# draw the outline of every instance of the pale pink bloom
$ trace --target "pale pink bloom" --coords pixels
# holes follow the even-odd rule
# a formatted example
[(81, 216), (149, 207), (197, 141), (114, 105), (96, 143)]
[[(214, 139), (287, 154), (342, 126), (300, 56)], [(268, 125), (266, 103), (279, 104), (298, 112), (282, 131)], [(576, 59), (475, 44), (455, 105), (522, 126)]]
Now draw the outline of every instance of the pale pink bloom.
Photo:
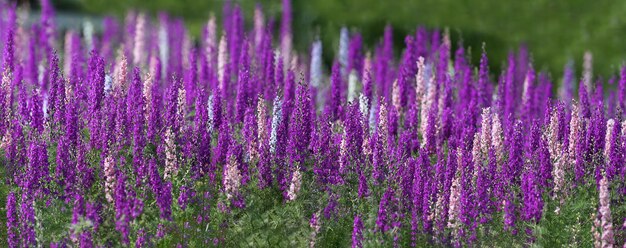
[(282, 57), (283, 61), (284, 71), (286, 72), (287, 69), (291, 68), (291, 60), (292, 40), (292, 36), (291, 32), (286, 32), (283, 36), (281, 40), (281, 49), (280, 54)]
[(497, 161), (498, 168), (501, 167), (505, 157), (504, 138), (503, 134), (503, 130), (499, 115), (494, 113), (492, 116), (492, 133), (491, 135), (492, 141), (491, 141)]
[(106, 200), (110, 203), (113, 203), (114, 201), (113, 195), (115, 190), (116, 183), (115, 170), (115, 164), (113, 159), (111, 155), (109, 153), (109, 155), (105, 157), (104, 163), (104, 167), (105, 189), (105, 196)]
[(186, 114), (185, 108), (186, 90), (182, 87), (181, 86), (178, 90), (177, 105), (177, 115), (179, 122), (180, 120), (181, 125), (184, 123)]
[(418, 69), (416, 76), (416, 99), (417, 103), (421, 103), (424, 96), (426, 92), (425, 69), (424, 58), (420, 56), (417, 61), (417, 71)]
[[(559, 199), (559, 203), (562, 204), (564, 203), (564, 198), (563, 198), (565, 183), (565, 171), (563, 167), (565, 162), (561, 159), (558, 159), (554, 161), (554, 166), (552, 172), (552, 174), (554, 182), (553, 193), (554, 191), (553, 199)], [(555, 213), (559, 214), (560, 210), (560, 206), (557, 206), (556, 210), (555, 208)]]
[(602, 248), (606, 248), (613, 247), (614, 243), (614, 237), (612, 221), (610, 206), (610, 192), (608, 186), (609, 182), (605, 174), (600, 181), (599, 190), (599, 195), (600, 205), (599, 210), (601, 219), (602, 233)]
[(568, 152), (569, 158), (569, 163), (574, 165), (575, 161), (575, 154), (577, 145), (580, 141), (584, 126), (582, 125), (584, 124), (581, 115), (580, 110), (577, 103), (573, 103), (570, 123), (569, 144)]
[(492, 120), (491, 115), (492, 115), (490, 107), (486, 107), (488, 108), (483, 108), (483, 110), (481, 116), (482, 120), (481, 124), (480, 145), (481, 155), (484, 161), (487, 157), (490, 149), (492, 145), (490, 142), (492, 139), (491, 134), (492, 136)]
[(10, 72), (8, 68), (2, 73), (2, 79), (1, 86), (5, 93), (6, 92), (10, 92), (11, 90), (10, 85), (11, 87), (11, 81), (13, 80), (12, 73), (13, 72)]
[[(443, 218), (444, 212), (443, 210), (445, 197), (441, 189), (439, 189), (436, 197), (437, 197), (434, 208), (433, 214), (433, 218), (439, 219)], [(440, 234), (438, 227), (437, 229), (436, 227), (435, 232), (438, 234)]]
[[(442, 41), (443, 45), (447, 46), (449, 49), (451, 46), (451, 42), (449, 28), (446, 27), (444, 30), (444, 35), (443, 33)], [(483, 46), (484, 48), (484, 44), (483, 42)]]
[(346, 168), (349, 162), (345, 160), (348, 158), (347, 153), (347, 139), (345, 130), (344, 129), (340, 144), (339, 169), (340, 173), (343, 174), (346, 172), (347, 168)]
[(474, 133), (474, 134), (472, 146), (472, 157), (475, 163), (478, 163), (482, 161), (481, 150), (481, 143), (480, 132), (479, 132)]
[(398, 82), (396, 79), (393, 83), (392, 88), (392, 104), (398, 112), (399, 114), (401, 111), (401, 106), (400, 91), (399, 87)]
[(622, 120), (621, 127), (621, 136), (623, 137), (622, 141), (622, 145), (626, 145), (626, 139), (624, 139), (626, 135), (626, 120), (624, 120), (623, 122)]
[(119, 55), (116, 62), (114, 71), (113, 88), (120, 88), (125, 91), (127, 85), (128, 65), (127, 59), (124, 54), (122, 49), (121, 49), (117, 51)]
[[(147, 73), (144, 82), (142, 92), (145, 99), (147, 105), (145, 106), (149, 112), (151, 108), (150, 108), (152, 101), (151, 102), (152, 96), (152, 88), (154, 79), (153, 78), (152, 73)], [(147, 119), (149, 115), (146, 115)]]
[(594, 248), (601, 248), (602, 246), (601, 234), (600, 231), (602, 227), (601, 226), (600, 216), (598, 215), (597, 211), (592, 214), (593, 221), (592, 232), (594, 239)]
[(133, 65), (142, 67), (145, 62), (145, 46), (146, 40), (145, 42), (146, 36), (146, 18), (145, 14), (141, 13), (137, 16), (135, 34), (134, 38), (133, 55)]
[[(185, 29), (183, 34), (182, 41), (182, 58), (189, 58), (191, 49), (192, 47), (192, 41), (190, 37), (187, 29)], [(190, 68), (189, 59), (182, 59), (183, 67), (183, 68), (187, 70)]]
[(73, 53), (72, 48), (72, 37), (75, 33), (75, 31), (70, 30), (65, 33), (64, 42), (64, 57), (63, 61), (64, 63), (63, 70), (65, 77), (69, 77), (70, 72), (71, 68), (72, 58)]
[(321, 211), (317, 211), (319, 212), (314, 213), (310, 222), (310, 226), (313, 230), (311, 234), (310, 243), (309, 242), (309, 247), (314, 248), (316, 243), (317, 235), (319, 232), (321, 228), (320, 221), (319, 216), (320, 218)]
[(254, 41), (255, 47), (259, 47), (263, 40), (264, 31), (265, 23), (265, 18), (262, 10), (259, 5), (255, 8), (254, 15), (254, 33), (255, 37)]
[(220, 90), (224, 90), (226, 87), (227, 82), (224, 81), (224, 75), (226, 67), (228, 64), (229, 57), (227, 44), (226, 39), (226, 38), (223, 34), (222, 36), (219, 43), (218, 52), (218, 59), (217, 63), (218, 63), (217, 67), (218, 71), (219, 88)]
[(560, 127), (558, 112), (554, 110), (550, 117), (550, 121), (547, 132), (546, 137), (548, 145), (548, 149), (550, 154), (551, 160), (555, 161), (561, 158), (563, 154), (563, 144), (559, 141), (558, 134), (561, 132)]
[(295, 200), (301, 188), (302, 180), (300, 170), (300, 166), (298, 164), (294, 169), (294, 170), (289, 188), (287, 192), (287, 201), (291, 201)]
[(433, 108), (438, 108), (437, 101), (437, 93), (436, 80), (434, 75), (431, 75), (429, 80), (427, 92), (426, 96), (422, 100), (420, 116), (421, 126), (421, 132), (423, 135), (426, 131), (428, 123), (427, 119), (429, 111)]
[(609, 119), (607, 122), (607, 126), (605, 139), (605, 143), (604, 156), (607, 163), (611, 162), (610, 161), (609, 151), (611, 150), (613, 144), (611, 142), (611, 136), (612, 138), (614, 132), (615, 120), (613, 119)]
[(452, 234), (454, 240), (458, 241), (460, 233), (461, 223), (459, 218), (461, 205), (460, 204), (461, 187), (460, 182), (461, 176), (460, 178), (460, 173), (457, 173), (454, 178), (450, 189), (449, 207), (448, 214), (448, 218), (447, 227), (452, 229)]
[(523, 83), (522, 103), (522, 104), (526, 105), (529, 100), (529, 92), (531, 85), (534, 82), (530, 82), (529, 74), (527, 74)]
[(265, 100), (263, 96), (259, 94), (259, 98), (257, 102), (257, 134), (259, 142), (259, 149), (261, 149), (261, 144), (266, 141), (267, 137), (268, 130), (266, 120), (267, 112), (265, 104)]
[(166, 157), (165, 160), (164, 179), (169, 180), (175, 176), (178, 172), (178, 163), (176, 153), (175, 136), (171, 128), (167, 128), (165, 134), (164, 142), (165, 144), (165, 153)]
[(224, 189), (228, 200), (230, 200), (238, 193), (241, 182), (242, 177), (238, 168), (238, 162), (235, 156), (230, 156), (229, 161), (224, 164), (224, 169), (225, 173), (223, 181)]
[(481, 165), (482, 167), (483, 162), (486, 157), (482, 155), (481, 149), (482, 145), (481, 144), (481, 133), (478, 132), (474, 133), (474, 134), (472, 150), (472, 158), (474, 163), (473, 180), (477, 179), (479, 169), (478, 169)]
[[(211, 68), (215, 73), (216, 66), (214, 60), (218, 55), (216, 54), (217, 46), (217, 34), (216, 30), (217, 28), (215, 16), (211, 15), (207, 24), (207, 35), (205, 43), (205, 52), (206, 60), (208, 64), (209, 68)], [(217, 79), (221, 81), (221, 78)]]
[(12, 142), (12, 137), (10, 133), (10, 129), (8, 127), (7, 130), (5, 134), (2, 137), (0, 144), (0, 149), (5, 150), (5, 152), (7, 148), (11, 146)]
[(65, 103), (67, 104), (71, 98), (72, 97), (74, 97), (74, 93), (75, 91), (74, 86), (71, 85), (69, 81), (70, 80), (69, 78), (65, 78), (65, 79), (63, 82), (65, 86), (65, 96), (66, 94)]
[(388, 137), (389, 133), (388, 126), (388, 118), (387, 120), (388, 112), (387, 108), (384, 97), (380, 102), (379, 111), (379, 117), (378, 134), (381, 139), (382, 139), (383, 146), (386, 150), (388, 147)]
[(2, 77), (2, 79), (0, 87), (1, 87), (2, 97), (1, 95), (0, 102), (1, 100), (6, 111), (3, 113), (2, 120), (0, 120), (0, 121), (5, 122), (8, 120), (11, 120), (10, 116), (12, 111), (10, 111), (11, 102), (10, 101), (10, 96), (12, 92), (11, 83), (13, 79), (12, 72), (10, 72), (7, 67), (7, 69), (3, 72)]
[(297, 78), (295, 78), (297, 82), (301, 82), (305, 79), (303, 77), (304, 71), (305, 70), (301, 68), (303, 67), (299, 62), (299, 56), (297, 53), (293, 53), (291, 56), (291, 60), (289, 69), (291, 69), (294, 73), (296, 77)]

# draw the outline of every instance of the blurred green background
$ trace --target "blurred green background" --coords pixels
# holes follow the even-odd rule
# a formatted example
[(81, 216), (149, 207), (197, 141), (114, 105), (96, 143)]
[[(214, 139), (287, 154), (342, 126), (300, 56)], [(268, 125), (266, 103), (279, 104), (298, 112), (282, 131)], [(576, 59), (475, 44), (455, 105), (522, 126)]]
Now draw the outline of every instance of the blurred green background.
[[(565, 63), (570, 59), (575, 60), (577, 73), (581, 73), (582, 55), (587, 49), (594, 54), (594, 73), (606, 76), (617, 71), (626, 56), (626, 1), (590, 0), (537, 0), (515, 1), (492, 0), (292, 0), (294, 21), (293, 25), (295, 48), (307, 52), (314, 37), (320, 37), (324, 44), (324, 55), (326, 63), (330, 62), (337, 49), (339, 30), (343, 25), (362, 33), (367, 48), (371, 49), (381, 38), (385, 24), (393, 24), (396, 55), (401, 52), (405, 34), (415, 32), (416, 25), (423, 25), (427, 27), (449, 28), (454, 44), (462, 39), (464, 45), (473, 48), (472, 61), (478, 62), (481, 43), (485, 42), (492, 72), (498, 73), (508, 52), (522, 44), (528, 44), (536, 69), (550, 71), (555, 79), (560, 78)], [(91, 15), (115, 15), (122, 18), (128, 9), (137, 9), (153, 14), (163, 11), (184, 18), (192, 33), (198, 35), (209, 15), (213, 13), (220, 18), (224, 0), (59, 0), (53, 1), (58, 12), (76, 12)], [(252, 13), (256, 4), (261, 3), (267, 16), (273, 16), (279, 22), (281, 10), (281, 0), (232, 0), (241, 6), (246, 16), (247, 27), (251, 27)]]

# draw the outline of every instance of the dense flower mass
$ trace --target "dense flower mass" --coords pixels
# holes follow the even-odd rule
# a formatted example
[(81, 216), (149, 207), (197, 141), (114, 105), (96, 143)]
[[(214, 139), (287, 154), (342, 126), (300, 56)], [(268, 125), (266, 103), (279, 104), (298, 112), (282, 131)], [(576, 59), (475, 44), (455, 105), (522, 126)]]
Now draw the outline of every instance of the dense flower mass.
[(144, 13), (129, 12), (123, 22), (106, 17), (95, 33), (93, 23), (84, 23), (84, 29), (59, 32), (50, 0), (41, 0), (41, 17), (30, 26), (23, 22), (22, 11), (13, 4), (0, 2), (0, 108), (1, 196), (7, 200), (1, 210), (6, 222), (0, 235), (9, 247), (111, 247), (135, 245), (139, 247), (230, 247), (253, 246), (279, 247), (480, 246), (547, 246), (614, 247), (626, 243), (626, 119), (626, 66), (607, 82), (592, 73), (593, 55), (586, 52), (579, 84), (572, 62), (566, 66), (562, 81), (536, 68), (526, 47), (510, 53), (499, 75), (489, 70), (488, 46), (483, 44), (478, 65), (472, 65), (469, 47), (453, 47), (448, 30), (417, 28), (415, 34), (407, 34), (399, 57), (394, 56), (394, 30), (388, 25), (379, 43), (367, 46), (359, 32), (342, 27), (336, 57), (326, 66), (321, 41), (312, 41), (309, 52), (293, 50), (291, 0), (283, 0), (281, 22), (276, 22), (257, 4), (251, 29), (247, 29), (243, 9), (225, 0), (221, 22), (210, 16), (199, 37), (192, 37), (180, 19), (161, 12), (154, 20)]

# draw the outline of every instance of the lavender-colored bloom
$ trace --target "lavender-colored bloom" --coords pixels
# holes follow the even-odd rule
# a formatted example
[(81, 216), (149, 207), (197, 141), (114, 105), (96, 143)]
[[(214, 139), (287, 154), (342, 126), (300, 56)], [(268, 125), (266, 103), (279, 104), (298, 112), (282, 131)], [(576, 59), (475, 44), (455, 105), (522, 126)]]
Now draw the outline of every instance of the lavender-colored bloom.
[(197, 59), (198, 51), (193, 47), (189, 52), (189, 64), (185, 74), (184, 84), (184, 88), (186, 93), (185, 98), (185, 105), (188, 109), (195, 103), (196, 93), (198, 85), (198, 79), (197, 70), (198, 72), (197, 63)]
[(311, 134), (311, 125), (309, 124), (312, 120), (310, 106), (311, 108), (311, 104), (309, 95), (308, 86), (299, 84), (297, 88), (296, 105), (295, 111), (292, 112), (289, 125), (289, 143), (287, 149), (292, 163), (298, 163), (304, 166), (304, 160), (308, 155), (308, 150)]
[(40, 95), (39, 92), (35, 91), (32, 94), (31, 99), (29, 105), (30, 113), (31, 125), (39, 135), (40, 134), (42, 133), (44, 128), (44, 118), (43, 114), (44, 114), (41, 103), (42, 100)]
[(352, 248), (360, 248), (364, 245), (362, 245), (363, 235), (363, 223), (359, 215), (355, 215), (353, 223), (352, 240)]
[(387, 24), (384, 35), (382, 47), (380, 47), (380, 53), (377, 52), (376, 67), (376, 81), (378, 85), (377, 89), (379, 95), (384, 97), (389, 100), (390, 87), (389, 86), (390, 81), (389, 79), (391, 75), (390, 70), (390, 64), (393, 57), (393, 30), (391, 26)]
[(215, 168), (210, 171), (212, 171), (219, 166), (227, 162), (227, 154), (231, 142), (230, 129), (228, 122), (224, 121), (220, 127), (219, 132), (217, 144), (213, 149), (213, 154), (212, 167)]
[(29, 192), (23, 192), (21, 198), (19, 216), (20, 214), (21, 224), (19, 232), (21, 236), (22, 240), (22, 245), (25, 247), (32, 247), (37, 246), (37, 243), (35, 229), (35, 217), (34, 202), (33, 195), (30, 195)]
[(9, 72), (13, 72), (14, 68), (13, 69), (14, 64), (15, 54), (15, 39), (16, 19), (16, 12), (15, 5), (13, 4), (8, 8), (7, 15), (7, 20), (5, 32), (4, 48), (3, 55), (2, 72), (5, 73)]
[(327, 99), (326, 106), (326, 110), (328, 111), (328, 115), (332, 116), (333, 120), (340, 116), (340, 111), (342, 103), (341, 99), (341, 90), (342, 80), (340, 72), (341, 68), (339, 63), (335, 62), (332, 67), (331, 84), (330, 93)]
[(376, 221), (377, 230), (378, 230), (384, 233), (391, 229), (391, 225), (388, 214), (389, 210), (389, 205), (394, 203), (391, 202), (393, 197), (394, 191), (390, 186), (385, 192), (380, 202)]
[(619, 106), (622, 111), (626, 111), (626, 66), (623, 66), (620, 71), (620, 77), (618, 85), (618, 93), (617, 91), (618, 96)]
[(87, 231), (83, 231), (80, 235), (79, 239), (79, 243), (80, 247), (86, 248), (90, 248), (93, 247), (93, 238), (91, 232)]
[(179, 196), (177, 200), (177, 202), (179, 206), (182, 210), (185, 210), (187, 207), (189, 203), (191, 196), (193, 193), (193, 189), (190, 189), (190, 187), (186, 185), (182, 185), (179, 189)]
[(25, 83), (21, 82), (18, 87), (18, 105), (19, 115), (20, 113), (19, 119), (23, 124), (24, 125), (29, 125), (31, 121), (30, 110), (28, 106), (29, 99)]
[(368, 105), (372, 105), (373, 89), (373, 85), (371, 72), (369, 70), (364, 72), (363, 81), (363, 94), (368, 100)]
[(14, 192), (9, 192), (7, 196), (6, 203), (6, 214), (7, 242), (9, 248), (18, 247), (19, 243), (19, 239), (18, 237), (19, 231), (18, 227), (19, 223), (17, 220), (18, 215), (16, 207), (17, 203), (16, 196)]
[(146, 233), (144, 229), (140, 229), (137, 234), (137, 238), (135, 242), (135, 247), (140, 248), (146, 246), (147, 241), (146, 238)]
[(243, 14), (241, 9), (239, 5), (235, 5), (235, 7), (230, 15), (224, 16), (231, 19), (230, 28), (229, 30), (226, 30), (227, 34), (227, 38), (230, 57), (230, 71), (237, 74), (240, 63), (240, 58), (241, 46), (243, 42), (244, 36), (244, 25)]
[(149, 107), (148, 111), (149, 113), (147, 127), (147, 137), (148, 141), (154, 142), (155, 137), (161, 133), (160, 130), (163, 124), (162, 116), (163, 108), (163, 99), (162, 90), (160, 85), (161, 81), (161, 62), (158, 58), (152, 57), (154, 58), (153, 62), (155, 70), (152, 79), (151, 86), (148, 90), (151, 96), (148, 103)]
[(345, 121), (344, 121), (346, 136), (347, 153), (350, 154), (350, 160), (357, 165), (361, 164), (363, 160), (362, 156), (363, 136), (363, 131), (361, 122), (363, 118), (359, 109), (359, 107), (356, 103), (352, 103), (348, 108), (348, 112)]
[(336, 184), (340, 182), (340, 180), (337, 163), (339, 155), (337, 145), (332, 139), (331, 123), (328, 121), (330, 117), (326, 116), (319, 124), (315, 132), (312, 146), (316, 162), (314, 164), (313, 169), (317, 182), (322, 185), (331, 184)]
[(46, 52), (50, 52), (54, 44), (55, 40), (55, 34), (56, 24), (54, 20), (54, 15), (55, 15), (53, 7), (49, 0), (41, 0), (41, 13), (42, 13), (40, 21), (41, 25), (41, 32), (40, 36), (42, 36), (43, 41), (46, 51)]
[[(86, 218), (91, 221), (94, 231), (98, 232), (100, 224), (102, 224), (102, 219), (99, 212), (103, 209), (100, 208), (102, 207), (99, 203), (93, 202), (88, 202), (86, 203), (85, 216)], [(85, 232), (88, 233), (90, 232)]]
[(117, 180), (115, 192), (115, 206), (116, 226), (116, 230), (121, 233), (122, 237), (122, 241), (127, 244), (129, 243), (129, 238), (131, 215), (131, 203), (128, 194), (128, 190), (126, 187), (126, 176), (123, 172), (119, 171), (117, 176)]
[(507, 192), (505, 198), (503, 205), (504, 219), (504, 229), (511, 232), (515, 234), (516, 232), (515, 228), (516, 218), (516, 208), (514, 200), (514, 193), (510, 192)]
[[(542, 216), (543, 202), (541, 194), (541, 179), (539, 176), (538, 162), (532, 160), (533, 158), (529, 158), (530, 162), (526, 164), (524, 171), (522, 175), (521, 186), (523, 198), (523, 218), (529, 222), (538, 223)], [(538, 143), (541, 141), (539, 134), (539, 128), (535, 123), (531, 129), (531, 134), (528, 138)], [(538, 144), (529, 149), (534, 149), (534, 155), (532, 151), (528, 151), (530, 157), (532, 155), (536, 156), (540, 151)]]
[[(472, 237), (465, 237), (471, 242), (474, 235), (475, 230), (476, 226), (477, 216), (475, 202), (475, 196), (472, 191), (472, 170), (475, 169), (472, 165), (472, 159), (471, 155), (466, 151), (462, 156), (461, 168), (460, 187), (459, 202), (460, 206), (459, 213), (459, 219), (462, 224), (467, 228), (467, 231)], [(461, 236), (468, 236), (463, 231)]]
[(332, 192), (329, 198), (328, 203), (325, 207), (323, 211), (324, 217), (327, 219), (329, 219), (334, 216), (333, 215), (337, 214), (338, 197), (336, 194), (332, 194)]
[(559, 92), (561, 100), (565, 102), (565, 106), (569, 107), (571, 105), (573, 94), (573, 87), (575, 79), (574, 80), (575, 73), (574, 68), (574, 64), (573, 60), (570, 60), (565, 66), (562, 84), (560, 89)]
[(135, 68), (133, 72), (133, 79), (128, 91), (127, 102), (127, 111), (130, 115), (132, 136), (133, 158), (133, 165), (139, 179), (147, 176), (144, 170), (142, 154), (145, 144), (145, 139), (144, 126), (145, 122), (144, 111), (144, 100), (142, 92), (143, 86), (140, 76), (140, 72), (139, 68)]
[(171, 220), (172, 208), (171, 210), (172, 200), (172, 183), (170, 182), (165, 182), (161, 184), (159, 194), (157, 198), (157, 204), (159, 208), (161, 218), (167, 220)]
[(362, 75), (363, 67), (363, 55), (361, 50), (363, 45), (362, 44), (362, 39), (361, 34), (357, 33), (351, 37), (349, 46), (348, 55), (348, 72), (355, 71), (359, 76)]
[(248, 42), (244, 41), (242, 50), (241, 63), (241, 67), (239, 71), (237, 86), (236, 109), (236, 118), (237, 122), (243, 122), (246, 108), (251, 104), (250, 88), (249, 84), (251, 83), (249, 79), (250, 75), (248, 63), (247, 52)]
[(494, 189), (491, 183), (490, 178), (491, 175), (495, 175), (496, 167), (496, 158), (493, 150), (490, 150), (488, 157), (488, 165), (484, 166), (481, 164), (476, 167), (474, 171), (478, 171), (475, 184), (476, 215), (479, 217), (478, 222), (481, 224), (487, 223), (490, 219), (491, 209), (490, 210), (491, 205), (489, 191), (492, 191)]
[(60, 186), (64, 188), (65, 194), (70, 194), (74, 191), (73, 186), (75, 182), (75, 176), (76, 171), (71, 166), (69, 149), (70, 151), (70, 146), (69, 142), (66, 138), (62, 138), (59, 142), (57, 149), (56, 166), (56, 178)]
[(517, 185), (520, 179), (521, 174), (523, 167), (523, 152), (522, 141), (523, 143), (522, 134), (522, 126), (521, 122), (517, 122), (514, 126), (512, 136), (510, 137), (509, 146), (510, 146), (509, 150), (508, 163), (505, 164), (503, 171), (503, 183), (508, 186)]
[(289, 103), (290, 104), (294, 102), (295, 102), (295, 86), (296, 88), (295, 76), (294, 72), (292, 70), (288, 70), (287, 73), (287, 77), (284, 83), (283, 88), (283, 98), (285, 103)]
[(604, 155), (606, 163), (606, 167), (605, 172), (608, 179), (610, 182), (620, 171), (620, 166), (622, 165), (624, 160), (624, 156), (622, 144), (622, 137), (621, 133), (622, 127), (621, 123), (617, 122), (610, 118), (607, 122), (606, 135), (606, 142), (604, 151)]

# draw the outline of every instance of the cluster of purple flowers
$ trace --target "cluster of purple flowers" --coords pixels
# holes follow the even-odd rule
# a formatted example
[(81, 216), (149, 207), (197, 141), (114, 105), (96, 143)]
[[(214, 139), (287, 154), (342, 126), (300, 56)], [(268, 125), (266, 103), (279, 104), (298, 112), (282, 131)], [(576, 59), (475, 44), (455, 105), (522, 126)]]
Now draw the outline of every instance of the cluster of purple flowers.
[[(599, 78), (593, 78), (591, 54), (585, 55), (584, 72), (575, 98), (573, 64), (568, 64), (559, 87), (548, 73), (536, 72), (526, 47), (510, 53), (503, 72), (495, 79), (489, 70), (487, 53), (484, 46), (478, 68), (470, 64), (465, 48), (460, 45), (454, 53), (448, 32), (420, 27), (406, 37), (401, 58), (394, 59), (393, 28), (387, 25), (381, 42), (368, 52), (359, 33), (341, 29), (338, 55), (328, 73), (324, 73), (321, 41), (314, 41), (309, 55), (293, 51), (291, 1), (284, 0), (278, 40), (274, 40), (274, 21), (266, 21), (261, 5), (255, 9), (253, 29), (246, 30), (242, 9), (226, 0), (222, 30), (211, 16), (196, 43), (180, 20), (162, 13), (154, 23), (144, 14), (130, 12), (123, 23), (111, 18), (104, 19), (102, 33), (95, 34), (87, 27), (83, 32), (69, 31), (63, 36), (56, 31), (54, 13), (48, 0), (42, 0), (42, 19), (28, 28), (18, 21), (15, 4), (0, 3), (1, 84), (0, 89), (0, 148), (3, 152), (4, 185), (9, 186), (6, 207), (8, 245), (12, 247), (41, 245), (37, 208), (61, 204), (71, 211), (71, 227), (66, 237), (49, 245), (91, 247), (104, 226), (114, 226), (117, 239), (125, 245), (148, 246), (170, 229), (161, 229), (156, 233), (136, 225), (146, 213), (158, 212), (158, 223), (172, 222), (176, 211), (217, 207), (224, 213), (246, 208), (246, 187), (279, 189), (286, 204), (298, 200), (304, 186), (328, 194), (328, 204), (310, 218), (316, 239), (325, 219), (344, 214), (353, 220), (352, 247), (362, 247), (367, 232), (392, 234), (396, 246), (403, 228), (409, 229), (413, 246), (417, 235), (426, 235), (439, 244), (459, 246), (476, 242), (480, 227), (500, 220), (505, 232), (533, 234), (523, 223), (540, 224), (549, 200), (560, 207), (579, 188), (591, 183), (599, 189), (598, 214), (602, 247), (616, 244), (612, 220), (622, 221), (618, 216), (611, 217), (610, 201), (623, 202), (624, 184), (626, 173), (626, 119), (626, 67), (606, 84)], [(369, 213), (340, 212), (351, 190), (357, 198), (375, 200), (376, 218), (368, 221)], [(208, 206), (206, 199), (221, 198), (219, 206)], [(612, 185), (620, 187), (622, 196), (611, 196)], [(198, 222), (210, 222), (209, 215), (199, 214)]]

